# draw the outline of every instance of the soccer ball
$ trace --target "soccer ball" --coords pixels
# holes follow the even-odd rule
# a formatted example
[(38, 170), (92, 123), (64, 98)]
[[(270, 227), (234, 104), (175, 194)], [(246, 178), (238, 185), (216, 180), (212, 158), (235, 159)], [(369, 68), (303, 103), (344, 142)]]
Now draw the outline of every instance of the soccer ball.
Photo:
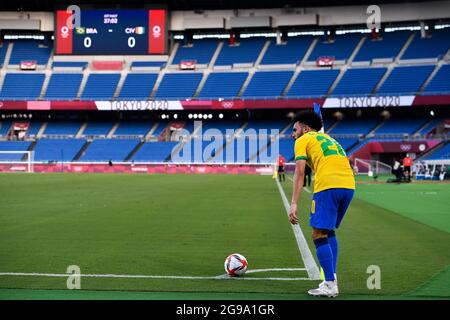
[(229, 255), (226, 259), (224, 263), (224, 267), (227, 274), (232, 277), (237, 276), (241, 276), (246, 272), (248, 265), (247, 259), (242, 255), (237, 253), (236, 253)]

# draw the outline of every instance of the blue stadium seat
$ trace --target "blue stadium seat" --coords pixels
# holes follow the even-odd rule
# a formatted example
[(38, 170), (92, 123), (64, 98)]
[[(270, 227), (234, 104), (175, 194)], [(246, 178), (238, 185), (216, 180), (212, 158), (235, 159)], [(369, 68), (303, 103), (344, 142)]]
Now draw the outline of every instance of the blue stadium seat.
[(446, 54), (450, 47), (450, 32), (449, 28), (439, 30), (434, 30), (431, 36), (426, 38), (421, 38), (420, 33), (416, 31), (414, 38), (401, 58), (403, 60), (411, 59), (432, 58), (440, 58)]
[(254, 74), (251, 80), (242, 96), (244, 98), (254, 97), (257, 98), (277, 98), (282, 95), (283, 91), (292, 77), (294, 71), (259, 71)]
[(313, 41), (313, 37), (309, 36), (303, 36), (299, 37), (293, 37), (287, 38), (286, 43), (282, 44), (277, 44), (275, 39), (271, 40), (270, 44), (261, 62), (262, 65), (279, 64), (296, 64), (300, 63), (307, 51)]
[(266, 41), (266, 38), (251, 38), (247, 39), (241, 39), (239, 45), (235, 45), (231, 46), (227, 43), (224, 44), (218, 57), (214, 65), (222, 66), (220, 65), (232, 65), (236, 63), (254, 63), (257, 59)]
[(325, 36), (319, 39), (318, 43), (317, 43), (307, 61), (316, 61), (319, 57), (326, 56), (330, 56), (335, 57), (335, 60), (347, 60), (351, 55), (358, 43), (361, 39), (362, 35), (360, 34), (347, 34), (336, 36), (334, 42), (327, 42)]
[(335, 87), (331, 95), (367, 95), (372, 92), (387, 70), (387, 68), (355, 68), (351, 69), (348, 69), (340, 80), (336, 87)]
[(83, 92), (80, 100), (111, 100), (113, 96), (120, 78), (120, 74), (116, 73), (93, 73), (95, 74), (90, 74)]
[(149, 121), (123, 121), (119, 123), (119, 125), (114, 133), (114, 136), (120, 136), (139, 135), (144, 136), (149, 132), (153, 125), (154, 124)]
[(210, 73), (198, 97), (205, 99), (216, 99), (220, 98), (229, 99), (236, 97), (248, 76), (248, 72), (214, 72)]
[(157, 123), (157, 127), (155, 129), (152, 134), (152, 136), (159, 137), (162, 133), (167, 127), (168, 126), (168, 122), (161, 121)]
[(154, 97), (156, 98), (179, 99), (188, 99), (192, 98), (195, 93), (202, 78), (202, 73), (169, 73), (165, 74)]
[(197, 60), (197, 64), (209, 64), (214, 53), (218, 45), (219, 40), (215, 39), (206, 39), (202, 40), (194, 40), (191, 46), (183, 46), (181, 42), (172, 63), (175, 64), (179, 64), (183, 60)]
[(336, 124), (328, 133), (332, 135), (343, 134), (355, 134), (353, 135), (360, 134), (365, 135), (369, 133), (373, 129), (374, 129), (379, 120), (376, 119), (345, 119), (336, 123)]
[(279, 146), (279, 153), (285, 158), (287, 162), (294, 160), (294, 143), (293, 139), (286, 138), (282, 138), (278, 140)]
[(170, 159), (171, 151), (177, 146), (178, 142), (147, 142), (142, 145), (139, 149), (133, 156), (131, 160), (137, 162), (163, 162), (168, 159)]
[(138, 139), (94, 139), (87, 149), (85, 150), (84, 154), (80, 157), (79, 161), (92, 162), (106, 162), (110, 160), (113, 161), (124, 161), (138, 144), (139, 144), (140, 140)]
[(333, 137), (342, 147), (343, 149), (347, 151), (348, 150), (357, 143), (358, 143), (359, 139), (356, 137)]
[(375, 131), (375, 135), (386, 134), (413, 134), (423, 126), (427, 121), (427, 119), (419, 119), (415, 118), (409, 119), (394, 119), (390, 118), (392, 119), (387, 120)]
[(381, 86), (376, 93), (381, 94), (387, 95), (412, 94), (410, 95), (416, 94), (433, 70), (435, 66), (415, 66), (409, 67), (398, 67), (394, 68), (392, 72)]
[(388, 32), (383, 34), (380, 39), (372, 40), (369, 34), (355, 57), (354, 61), (370, 61), (374, 59), (390, 58), (394, 58), (397, 56), (411, 34), (409, 31), (400, 31), (396, 32)]
[(205, 135), (207, 130), (211, 129), (215, 129), (219, 131), (220, 131), (221, 134), (226, 135), (227, 133), (227, 129), (236, 131), (243, 125), (241, 122), (237, 121), (203, 121), (202, 124), (202, 129), (203, 135)]
[(450, 143), (447, 142), (444, 146), (437, 149), (438, 150), (433, 151), (429, 154), (424, 157), (423, 157), (419, 160), (446, 160), (450, 159)]
[(81, 149), (86, 142), (86, 139), (39, 139), (36, 144), (34, 148), (35, 154), (35, 161), (41, 161), (45, 162), (50, 161), (59, 161), (69, 162), (73, 160), (77, 154)]
[[(0, 151), (27, 151), (31, 144), (31, 142), (29, 141), (0, 141)], [(0, 161), (19, 161), (26, 155), (22, 154), (12, 154), (0, 153)]]
[(424, 135), (428, 134), (434, 129), (438, 126), (439, 123), (443, 122), (443, 119), (441, 118), (436, 118), (431, 121), (418, 132), (419, 134)]
[(109, 121), (89, 121), (86, 127), (83, 132), (83, 135), (88, 136), (92, 136), (99, 135), (106, 136), (111, 130), (115, 122)]
[(133, 61), (131, 65), (132, 69), (134, 67), (158, 67), (162, 68), (165, 67), (166, 63), (166, 61)]
[(12, 124), (12, 121), (10, 120), (4, 120), (0, 122), (0, 136), (6, 136), (8, 133)]
[(1, 99), (29, 100), (34, 100), (38, 98), (40, 94), (45, 77), (45, 74), (41, 73), (26, 74), (24, 73), (7, 73), (4, 79), (4, 81), (0, 96)]
[(126, 78), (123, 84), (120, 92), (118, 98), (120, 100), (144, 100), (149, 98), (154, 86), (157, 79), (158, 75), (157, 73), (129, 73)]
[(60, 99), (64, 99), (71, 100), (76, 98), (83, 76), (83, 74), (79, 73), (53, 73), (51, 76), (45, 95), (45, 99), (52, 100)]
[(306, 70), (301, 72), (295, 81), (287, 94), (288, 97), (318, 97), (326, 95), (331, 86), (339, 74), (339, 70)]
[(9, 44), (9, 41), (3, 41), (0, 47), (0, 67), (2, 67), (4, 63), (4, 61)]
[(33, 60), (37, 61), (37, 65), (47, 65), (52, 49), (53, 43), (51, 43), (47, 46), (43, 46), (42, 42), (34, 40), (18, 40), (14, 42), (13, 47), (9, 63), (11, 65), (18, 65), (22, 61), (26, 60), (28, 61)]
[(49, 121), (46, 128), (45, 129), (43, 134), (46, 135), (76, 135), (80, 129), (82, 124), (80, 121)]
[(437, 93), (449, 93), (450, 91), (450, 65), (442, 65), (441, 67), (428, 84), (425, 88), (423, 92), (426, 94)]
[(88, 66), (88, 62), (82, 61), (53, 61), (52, 66), (52, 68), (56, 68), (54, 67), (61, 68), (84, 68)]
[(42, 125), (42, 122), (38, 121), (34, 121), (30, 122), (30, 125), (27, 131), (27, 135), (32, 136), (37, 135)]

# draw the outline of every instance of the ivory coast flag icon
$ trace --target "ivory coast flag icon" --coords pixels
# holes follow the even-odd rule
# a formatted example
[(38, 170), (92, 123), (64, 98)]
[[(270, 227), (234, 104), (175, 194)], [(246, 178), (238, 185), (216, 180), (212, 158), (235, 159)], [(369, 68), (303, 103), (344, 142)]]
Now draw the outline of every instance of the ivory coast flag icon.
[(136, 28), (135, 33), (139, 35), (144, 34), (145, 32), (145, 27), (139, 26), (137, 27)]

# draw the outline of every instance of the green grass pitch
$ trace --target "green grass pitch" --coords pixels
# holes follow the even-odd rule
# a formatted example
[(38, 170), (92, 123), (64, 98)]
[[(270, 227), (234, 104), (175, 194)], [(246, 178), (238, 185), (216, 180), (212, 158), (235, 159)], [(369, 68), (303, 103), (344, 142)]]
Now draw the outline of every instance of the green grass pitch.
[[(142, 275), (212, 277), (224, 274), (223, 263), (229, 253), (239, 252), (248, 258), (249, 270), (272, 268), (304, 268), (276, 183), (270, 176), (230, 175), (133, 175), (111, 174), (0, 174), (0, 272), (65, 274), (68, 265), (79, 265), (82, 274)], [(363, 298), (373, 299), (450, 298), (450, 183), (418, 183), (391, 185), (363, 180), (358, 184), (355, 198), (339, 231), (340, 254), (338, 274), (342, 299)], [(87, 299), (94, 298), (117, 299), (304, 299), (306, 290), (317, 285), (318, 281), (186, 279), (81, 278), (81, 290), (66, 290), (66, 277), (0, 275), (0, 298)], [(308, 224), (311, 195), (303, 191), (300, 203), (300, 225), (315, 257)], [(273, 277), (296, 278), (307, 277), (306, 270), (247, 273), (244, 279)], [(381, 267), (381, 290), (367, 289), (367, 268), (370, 264)], [(292, 188), (290, 180), (282, 184), (289, 200)]]

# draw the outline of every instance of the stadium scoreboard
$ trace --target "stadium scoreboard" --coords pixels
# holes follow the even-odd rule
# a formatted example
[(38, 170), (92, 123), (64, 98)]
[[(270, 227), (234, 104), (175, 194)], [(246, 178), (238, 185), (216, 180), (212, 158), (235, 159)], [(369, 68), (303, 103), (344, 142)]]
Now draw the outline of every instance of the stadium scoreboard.
[(167, 13), (165, 9), (136, 10), (119, 9), (115, 10), (81, 10), (75, 19), (73, 11), (57, 10), (55, 16), (55, 24), (56, 54), (71, 55), (134, 55), (167, 54)]

